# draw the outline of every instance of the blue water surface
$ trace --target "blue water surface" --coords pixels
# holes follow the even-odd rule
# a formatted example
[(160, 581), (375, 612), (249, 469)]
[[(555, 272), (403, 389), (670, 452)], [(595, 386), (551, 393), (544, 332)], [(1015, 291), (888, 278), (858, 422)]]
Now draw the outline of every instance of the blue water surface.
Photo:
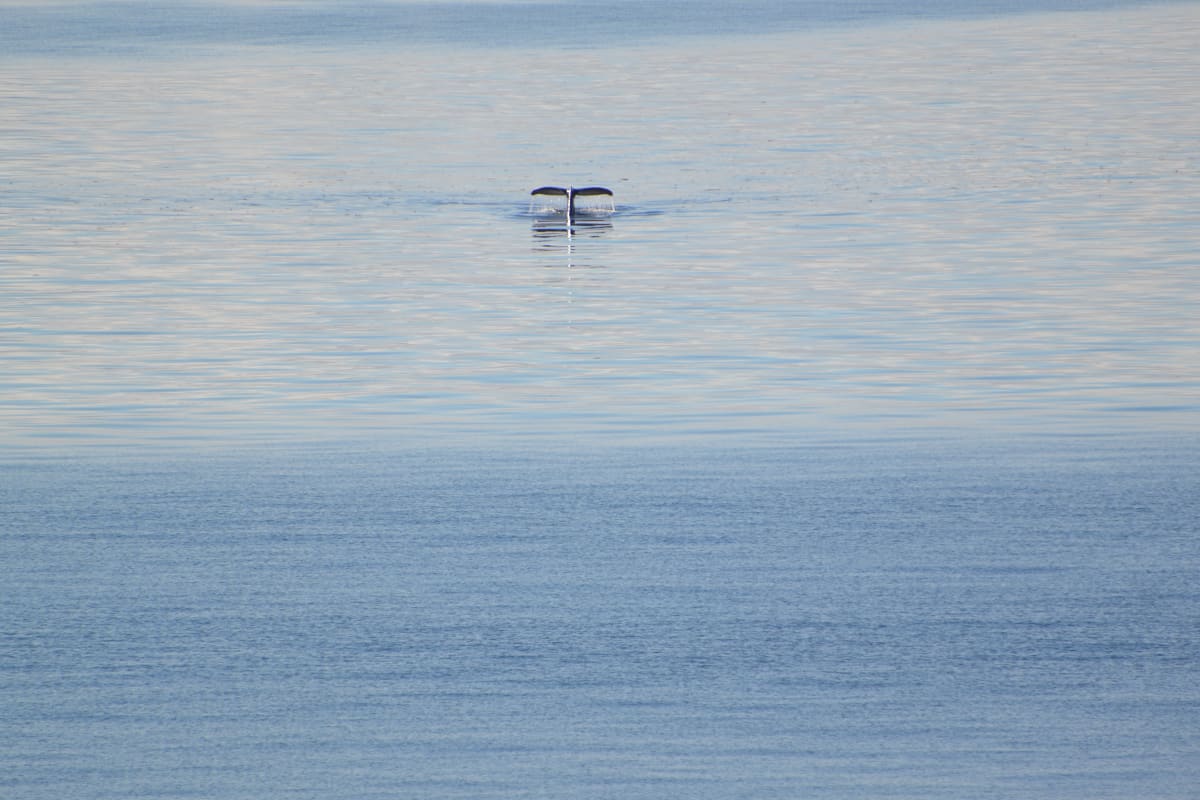
[(6, 731), (0, 753), (5, 795), (14, 798), (323, 798), (732, 797), (1055, 798), (1190, 797), (1198, 777), (1197, 517), (1196, 441), (1158, 442), (1151, 453), (1104, 439), (1061, 442), (1052, 456), (1043, 444), (827, 442), (747, 449), (637, 448), (370, 451), (287, 450), (83, 461), (35, 460), (4, 464), (2, 656)]
[(733, 3), (722, 0), (576, 0), (565, 2), (391, 2), (245, 4), (192, 2), (166, 3), (135, 0), (124, 2), (50, 4), (14, 3), (0, 10), (0, 53), (68, 55), (172, 52), (180, 47), (223, 44), (360, 46), (364, 44), (399, 46), (416, 44), (485, 47), (552, 48), (610, 45), (664, 37), (797, 31), (911, 19), (967, 19), (1017, 13), (1100, 10), (1139, 4), (1139, 0), (991, 0), (967, 3), (956, 0), (755, 0)]

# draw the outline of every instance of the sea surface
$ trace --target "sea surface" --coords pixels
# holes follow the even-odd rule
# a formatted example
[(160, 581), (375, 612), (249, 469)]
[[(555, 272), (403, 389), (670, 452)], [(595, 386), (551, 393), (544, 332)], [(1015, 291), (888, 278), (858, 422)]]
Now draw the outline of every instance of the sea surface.
[[(1200, 779), (1200, 4), (1019, 0), (427, 2), (0, 2), (0, 796), (17, 800), (549, 799), (1193, 799)], [(616, 208), (570, 221), (530, 203), (529, 190), (545, 184), (610, 186)]]

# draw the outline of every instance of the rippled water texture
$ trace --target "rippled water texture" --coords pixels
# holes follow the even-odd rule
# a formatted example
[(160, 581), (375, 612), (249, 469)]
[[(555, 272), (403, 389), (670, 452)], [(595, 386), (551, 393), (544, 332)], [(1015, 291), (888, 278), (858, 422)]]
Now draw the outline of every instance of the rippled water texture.
[(0, 468), (0, 573), (6, 601), (0, 606), (0, 788), (13, 799), (202, 797), (235, 800), (665, 798), (814, 798), (1188, 800), (1200, 776), (1197, 614), (1197, 449), (1192, 439), (1132, 446), (1082, 441), (1058, 446), (833, 445), (772, 448), (507, 448), (500, 450), (318, 448), (148, 459), (41, 460)]
[[(478, 3), (0, 3), (0, 794), (7, 800), (535, 800), (858, 800), (1194, 800), (1199, 779), (1200, 314), (1199, 5), (947, 0)], [(529, 190), (543, 184), (612, 187), (616, 212), (575, 219), (530, 211)]]
[[(622, 434), (906, 429), (1167, 430), (1195, 428), (1200, 390), (1197, 135), (1195, 4), (1097, 13), (1020, 15), (969, 21), (923, 21), (722, 38), (692, 37), (586, 47), (485, 47), (314, 41), (276, 45), (160, 43), (150, 54), (11, 55), (2, 74), (5, 172), (0, 223), (3, 439), (8, 443), (351, 436), (473, 435), (512, 431)], [(569, 239), (539, 231), (525, 213), (532, 186), (598, 182), (616, 189), (617, 215)]]

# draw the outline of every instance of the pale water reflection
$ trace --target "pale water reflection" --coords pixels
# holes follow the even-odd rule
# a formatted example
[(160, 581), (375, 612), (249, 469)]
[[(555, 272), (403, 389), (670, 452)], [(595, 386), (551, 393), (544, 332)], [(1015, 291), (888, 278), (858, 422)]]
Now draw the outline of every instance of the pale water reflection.
[[(821, 428), (1191, 429), (1200, 410), (1197, 135), (1195, 6), (1187, 4), (1104, 13), (1024, 16), (574, 50), (552, 65), (523, 51), (431, 48), (211, 48), (151, 62), (93, 56), (64, 60), (12, 57), (2, 78), (6, 169), (0, 244), (6, 392), (0, 402), (5, 441), (214, 437), (258, 438), (503, 431), (623, 432), (798, 431)], [(521, 215), (528, 188), (550, 178), (610, 185), (624, 211), (561, 242)]]

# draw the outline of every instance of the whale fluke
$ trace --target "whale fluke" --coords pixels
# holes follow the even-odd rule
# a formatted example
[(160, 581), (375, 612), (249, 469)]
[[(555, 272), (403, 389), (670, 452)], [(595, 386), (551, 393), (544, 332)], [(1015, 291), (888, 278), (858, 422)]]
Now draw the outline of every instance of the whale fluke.
[(599, 195), (613, 196), (613, 191), (605, 187), (594, 186), (589, 187), (573, 188), (571, 191), (574, 196), (601, 196)]
[[(569, 223), (576, 215), (576, 197), (613, 196), (612, 190), (602, 186), (572, 187), (542, 186), (531, 191), (531, 196), (545, 195), (550, 196), (567, 197), (566, 212)], [(607, 210), (611, 213), (613, 209), (611, 207)]]

